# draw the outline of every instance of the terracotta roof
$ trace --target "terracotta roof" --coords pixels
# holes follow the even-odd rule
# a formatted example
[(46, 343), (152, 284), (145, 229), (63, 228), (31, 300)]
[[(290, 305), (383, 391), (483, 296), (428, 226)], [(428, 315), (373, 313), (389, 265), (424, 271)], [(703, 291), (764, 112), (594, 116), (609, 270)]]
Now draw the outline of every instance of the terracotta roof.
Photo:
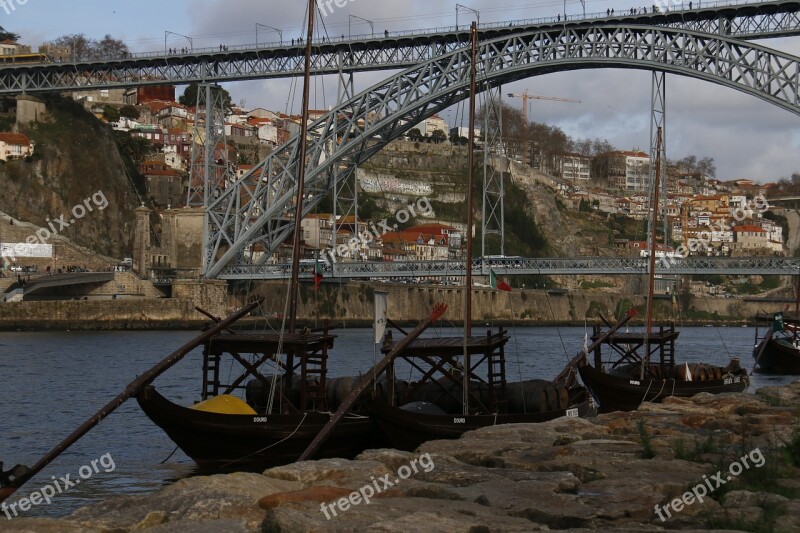
[(168, 176), (175, 177), (180, 176), (180, 173), (174, 170), (152, 170), (141, 173), (145, 176)]
[(27, 146), (31, 145), (30, 144), (30, 140), (26, 135), (18, 133), (0, 132), (0, 141), (4, 142), (7, 144)]
[(442, 235), (441, 230), (456, 231), (458, 230), (454, 227), (443, 224), (437, 223), (431, 223), (427, 224), (416, 225), (411, 227), (406, 230), (409, 232), (413, 232), (432, 233), (436, 235)]
[(742, 226), (734, 226), (733, 231), (739, 233), (744, 232), (767, 233), (764, 229), (758, 226), (752, 225), (744, 225)]

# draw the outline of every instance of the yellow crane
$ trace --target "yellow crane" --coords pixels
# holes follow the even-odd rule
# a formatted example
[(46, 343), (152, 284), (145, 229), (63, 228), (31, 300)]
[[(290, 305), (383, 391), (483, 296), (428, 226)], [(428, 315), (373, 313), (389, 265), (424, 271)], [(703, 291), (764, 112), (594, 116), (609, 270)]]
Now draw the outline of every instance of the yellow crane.
[(523, 108), (522, 106), (524, 124), (527, 125), (527, 116), (529, 100), (543, 100), (564, 102), (577, 103), (581, 103), (581, 100), (572, 99), (549, 96), (533, 95), (529, 94), (527, 89), (521, 94), (508, 93), (508, 97), (517, 98), (521, 98), (523, 102)]

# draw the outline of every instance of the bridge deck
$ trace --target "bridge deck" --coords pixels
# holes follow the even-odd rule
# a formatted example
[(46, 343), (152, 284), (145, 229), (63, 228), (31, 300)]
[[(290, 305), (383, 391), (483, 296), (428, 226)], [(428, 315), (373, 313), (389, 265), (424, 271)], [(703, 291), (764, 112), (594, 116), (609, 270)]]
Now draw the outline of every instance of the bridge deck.
[[(186, 53), (168, 54), (167, 50), (126, 55), (89, 61), (0, 66), (0, 94), (66, 91), (201, 81), (225, 81), (299, 76), (303, 70), (304, 46), (290, 42), (233, 46), (223, 50), (216, 48), (191, 49)], [(570, 15), (566, 19), (544, 18), (481, 24), (479, 39), (486, 40), (538, 29), (617, 25), (646, 25), (679, 28), (706, 33), (753, 39), (800, 35), (800, 1), (784, 1), (749, 3), (733, 2), (697, 2), (703, 6), (692, 9), (676, 9), (661, 13), (621, 12), (609, 17), (605, 12), (582, 15)], [(464, 25), (384, 34), (334, 37), (322, 43), (315, 43), (312, 61), (312, 73), (318, 74), (406, 68), (468, 43), (468, 27)]]

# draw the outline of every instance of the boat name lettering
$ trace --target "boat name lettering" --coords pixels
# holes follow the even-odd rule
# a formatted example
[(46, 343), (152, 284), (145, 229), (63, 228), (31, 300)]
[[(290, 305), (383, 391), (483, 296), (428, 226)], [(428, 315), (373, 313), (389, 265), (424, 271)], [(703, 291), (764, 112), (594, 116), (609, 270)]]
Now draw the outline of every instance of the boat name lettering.
[(632, 385), (640, 385), (640, 381), (635, 380), (631, 380), (628, 382)]
[(724, 385), (727, 385), (735, 383), (739, 383), (741, 382), (741, 378), (740, 376), (737, 376), (733, 377), (729, 377), (724, 379)]
[(454, 418), (453, 421), (454, 424), (463, 424), (466, 422), (465, 418), (461, 417), (463, 418)]
[(267, 422), (267, 417), (254, 417), (253, 420), (254, 423), (263, 423)]
[(579, 415), (579, 410), (576, 408), (570, 408), (572, 409), (567, 409), (565, 415), (567, 417), (578, 417)]

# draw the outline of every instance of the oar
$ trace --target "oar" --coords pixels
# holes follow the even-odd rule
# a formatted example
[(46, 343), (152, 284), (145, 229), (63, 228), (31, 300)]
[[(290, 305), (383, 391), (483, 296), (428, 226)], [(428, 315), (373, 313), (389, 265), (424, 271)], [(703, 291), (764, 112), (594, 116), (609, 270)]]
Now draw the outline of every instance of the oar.
[(637, 308), (631, 308), (626, 315), (604, 333), (599, 336), (595, 341), (584, 350), (581, 350), (567, 365), (553, 381), (555, 383), (565, 380), (571, 373), (575, 366), (598, 346), (602, 344), (606, 339), (612, 335), (638, 313)]
[(0, 488), (0, 503), (10, 496), (20, 487), (38, 473), (84, 435), (126, 401), (140, 392), (156, 378), (179, 361), (190, 352), (237, 320), (246, 315), (260, 304), (260, 299), (247, 305), (207, 330), (197, 337), (187, 343), (131, 382), (125, 390), (105, 405), (71, 434), (39, 460), (29, 471), (12, 480), (8, 486)]
[(343, 417), (372, 383), (376, 376), (380, 375), (397, 355), (401, 352), (413, 341), (431, 325), (437, 321), (447, 309), (446, 304), (439, 304), (434, 307), (429, 317), (410, 332), (379, 362), (363, 376), (358, 384), (348, 395), (335, 413), (300, 456), (298, 460), (303, 461), (309, 459), (328, 438)]
[(770, 340), (773, 334), (773, 329), (769, 328), (761, 342), (760, 347), (753, 366), (753, 370), (751, 372), (751, 376), (754, 372), (756, 367), (761, 357), (765, 351), (765, 349)]

